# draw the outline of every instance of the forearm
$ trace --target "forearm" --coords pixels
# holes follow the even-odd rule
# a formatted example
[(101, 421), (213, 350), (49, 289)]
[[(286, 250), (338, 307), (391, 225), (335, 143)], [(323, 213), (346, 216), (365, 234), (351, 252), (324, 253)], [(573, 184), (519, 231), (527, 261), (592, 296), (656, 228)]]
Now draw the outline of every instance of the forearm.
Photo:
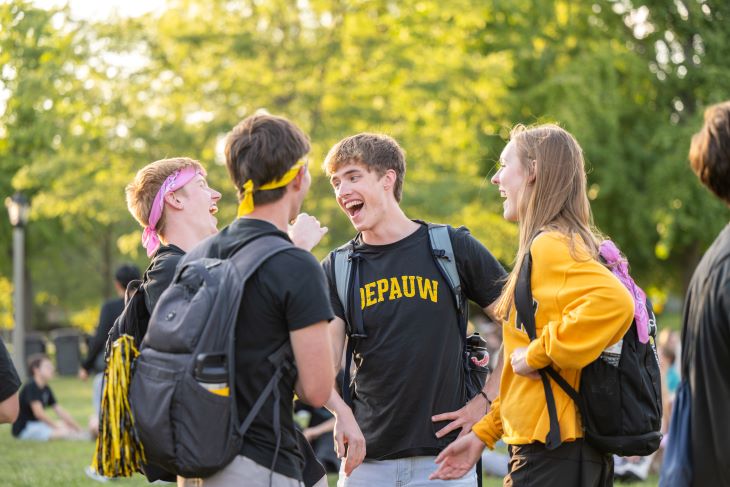
[(334, 430), (336, 420), (335, 418), (331, 418), (315, 426), (305, 429), (305, 436), (309, 437), (316, 438)]
[(335, 417), (339, 417), (342, 414), (353, 414), (351, 409), (345, 402), (335, 388), (333, 388), (329, 398), (325, 404), (325, 408), (331, 412)]
[(20, 393), (16, 392), (1, 402), (0, 403), (0, 423), (10, 423), (14, 422), (17, 418), (19, 411), (19, 394)]
[(78, 424), (68, 412), (60, 406), (58, 406), (55, 408), (56, 413), (63, 422), (72, 427), (78, 428)]
[(40, 411), (35, 411), (34, 413), (36, 420), (44, 423), (55, 429), (56, 428), (58, 427), (58, 423), (51, 418), (48, 414), (46, 414), (44, 410)]
[(555, 309), (547, 315), (536, 315), (538, 337), (528, 346), (525, 358), (527, 365), (534, 369), (540, 369), (552, 364), (561, 369), (581, 369), (596, 359), (605, 348), (617, 342), (624, 334), (630, 325), (634, 312), (634, 301), (627, 289), (604, 266), (592, 259), (576, 261), (567, 255), (566, 249), (540, 248), (538, 244), (538, 249), (533, 251), (533, 276), (540, 275), (542, 280), (563, 283), (557, 293), (552, 295)]
[(346, 325), (343, 319), (339, 317), (335, 317), (329, 324), (329, 331), (330, 341), (332, 348), (333, 366), (335, 369), (335, 375), (343, 368), (342, 361), (344, 354), (347, 339), (346, 334)]

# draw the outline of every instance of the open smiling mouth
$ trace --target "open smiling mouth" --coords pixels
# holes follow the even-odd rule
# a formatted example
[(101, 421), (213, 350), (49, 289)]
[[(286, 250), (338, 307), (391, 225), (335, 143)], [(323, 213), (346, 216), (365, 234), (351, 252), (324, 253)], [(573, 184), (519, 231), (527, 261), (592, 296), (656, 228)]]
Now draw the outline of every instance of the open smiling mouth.
[(209, 211), (211, 215), (215, 215), (218, 211), (218, 208), (216, 204), (212, 204), (209, 208)]
[(346, 210), (350, 217), (354, 217), (360, 212), (364, 205), (364, 202), (361, 200), (351, 200), (344, 205)]

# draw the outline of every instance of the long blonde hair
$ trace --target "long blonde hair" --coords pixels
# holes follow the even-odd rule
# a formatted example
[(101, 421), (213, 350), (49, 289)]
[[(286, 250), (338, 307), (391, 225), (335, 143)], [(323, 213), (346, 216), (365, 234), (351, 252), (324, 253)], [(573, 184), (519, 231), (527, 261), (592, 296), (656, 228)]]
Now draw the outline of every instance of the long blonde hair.
[(597, 257), (602, 235), (594, 228), (590, 205), (586, 192), (587, 180), (582, 149), (573, 136), (565, 130), (554, 124), (544, 124), (531, 127), (516, 125), (510, 133), (510, 140), (513, 144), (520, 163), (528, 176), (522, 189), (518, 207), (519, 225), (519, 246), (514, 266), (508, 277), (496, 307), (496, 315), (506, 320), (511, 309), (519, 270), (534, 238), (542, 231), (557, 231), (569, 237), (571, 255), (580, 260), (575, 247), (575, 239), (577, 235), (592, 259)]

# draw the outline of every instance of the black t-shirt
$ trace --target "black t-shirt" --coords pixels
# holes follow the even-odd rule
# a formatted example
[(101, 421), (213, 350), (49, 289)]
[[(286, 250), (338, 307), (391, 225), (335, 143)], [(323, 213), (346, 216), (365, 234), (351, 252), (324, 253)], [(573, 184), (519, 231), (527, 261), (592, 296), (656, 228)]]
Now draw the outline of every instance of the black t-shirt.
[(0, 339), (0, 402), (4, 401), (17, 392), (20, 386), (20, 380), (9, 354), (2, 339)]
[(172, 244), (159, 247), (154, 255), (150, 264), (144, 275), (145, 302), (150, 315), (162, 293), (168, 288), (173, 279), (177, 265), (180, 260), (185, 254), (183, 250)]
[[(307, 251), (293, 247), (268, 259), (246, 283), (236, 326), (236, 392), (240, 418), (245, 417), (273, 374), (274, 367), (267, 358), (288, 340), (290, 332), (324, 321), (333, 319), (325, 277), (316, 259)], [(293, 390), (296, 378), (295, 374), (285, 374), (278, 385), (281, 397), (279, 404), (282, 435), (275, 471), (292, 478), (302, 479), (303, 459), (299, 450), (294, 430), (293, 409)], [(267, 468), (271, 467), (276, 444), (273, 428), (273, 415), (274, 399), (270, 396), (246, 434), (241, 454)], [(244, 218), (235, 221), (212, 238), (210, 257), (227, 258), (242, 242), (263, 234), (276, 234), (288, 240), (288, 236), (266, 221)]]
[(19, 395), (19, 413), (18, 418), (12, 426), (12, 434), (17, 437), (22, 431), (29, 421), (38, 421), (31, 408), (31, 403), (35, 401), (40, 401), (43, 407), (46, 408), (56, 404), (56, 400), (49, 386), (39, 387), (32, 378), (23, 387)]
[(116, 319), (122, 312), (124, 308), (124, 298), (114, 298), (106, 301), (102, 306), (95, 334), (90, 343), (88, 353), (81, 366), (87, 371), (102, 372), (104, 367), (103, 357), (104, 355), (104, 349), (109, 333)]
[[(354, 359), (357, 369), (354, 379), (353, 406), (355, 417), (366, 439), (367, 458), (377, 460), (436, 454), (457, 437), (458, 430), (439, 440), (434, 434), (448, 422), (432, 423), (431, 415), (458, 410), (466, 403), (466, 392), (462, 353), (463, 343), (458, 324), (458, 316), (450, 288), (438, 268), (432, 256), (427, 227), (423, 224), (415, 233), (395, 243), (379, 246), (356, 243), (356, 249), (362, 255), (360, 289), (364, 327), (367, 337), (356, 342)], [(489, 305), (499, 296), (505, 271), (489, 251), (462, 227), (458, 229), (450, 228), (451, 239), (464, 294), (481, 307)], [(338, 297), (332, 267), (332, 254), (322, 262), (330, 284), (330, 296), (335, 315), (344, 319), (344, 311)]]
[(730, 223), (719, 235), (703, 257), (693, 275), (685, 301), (682, 337), (682, 375), (689, 378), (691, 391), (691, 425), (693, 469), (693, 485), (730, 485), (730, 465), (727, 461), (727, 452), (730, 448), (730, 417), (727, 412), (730, 407), (730, 330)]

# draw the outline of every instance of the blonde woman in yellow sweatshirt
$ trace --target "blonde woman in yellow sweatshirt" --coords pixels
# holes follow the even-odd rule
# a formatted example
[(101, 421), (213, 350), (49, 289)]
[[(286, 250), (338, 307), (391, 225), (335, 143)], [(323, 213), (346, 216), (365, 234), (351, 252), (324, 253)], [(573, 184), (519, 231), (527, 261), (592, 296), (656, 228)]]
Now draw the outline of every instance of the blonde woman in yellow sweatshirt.
[[(621, 282), (597, 259), (602, 236), (593, 229), (590, 205), (586, 193), (586, 178), (582, 149), (572, 135), (556, 125), (541, 125), (532, 128), (516, 127), (500, 157), (500, 168), (492, 180), (504, 199), (504, 219), (519, 223), (520, 243), (513, 270), (509, 276), (497, 305), (497, 315), (502, 317), (505, 359), (498, 396), (494, 398), (489, 412), (469, 433), (447, 447), (436, 459), (440, 467), (432, 474), (431, 479), (459, 478), (475, 464), (486, 445), (491, 449), (500, 438), (508, 445), (510, 453), (509, 472), (504, 481), (504, 486), (612, 486), (613, 468), (611, 456), (602, 454), (583, 441), (583, 432), (576, 404), (551, 380), (559, 422), (562, 444), (554, 450), (546, 450), (545, 443), (550, 426), (545, 392), (537, 370), (550, 365), (574, 388), (579, 388), (581, 369), (599, 357), (603, 350), (621, 339), (631, 324), (634, 312), (633, 298)], [(531, 341), (523, 327), (516, 325), (514, 297), (518, 271), (528, 251), (532, 256), (531, 290), (536, 304), (536, 339)]]

